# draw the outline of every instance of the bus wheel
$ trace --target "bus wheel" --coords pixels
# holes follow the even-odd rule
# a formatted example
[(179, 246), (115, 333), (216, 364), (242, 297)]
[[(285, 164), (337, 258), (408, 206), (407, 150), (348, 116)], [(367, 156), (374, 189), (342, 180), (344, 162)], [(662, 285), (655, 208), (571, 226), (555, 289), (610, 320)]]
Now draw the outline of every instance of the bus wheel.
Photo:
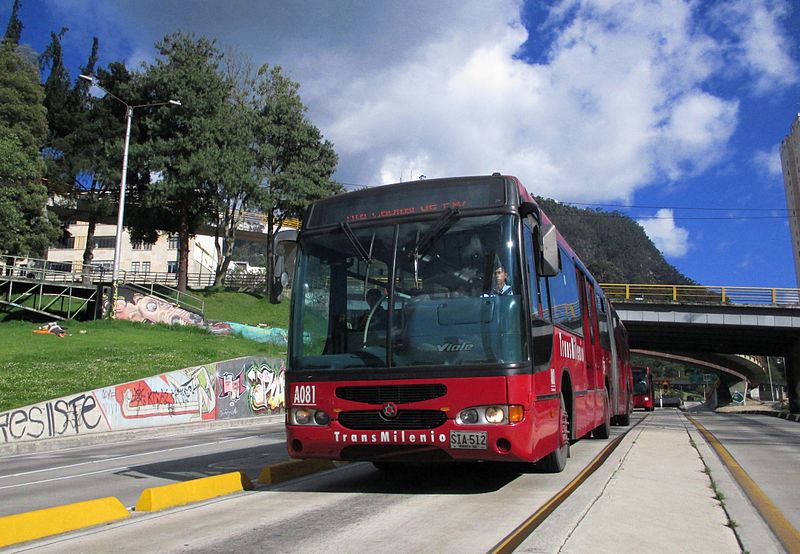
[(559, 441), (560, 445), (557, 449), (547, 455), (536, 464), (537, 469), (547, 473), (559, 473), (565, 468), (567, 459), (569, 456), (570, 443), (569, 428), (569, 416), (567, 412), (563, 394), (560, 396), (560, 417), (561, 429)]
[(606, 389), (604, 397), (604, 421), (592, 431), (592, 437), (599, 439), (608, 439), (610, 436), (610, 412), (608, 391)]

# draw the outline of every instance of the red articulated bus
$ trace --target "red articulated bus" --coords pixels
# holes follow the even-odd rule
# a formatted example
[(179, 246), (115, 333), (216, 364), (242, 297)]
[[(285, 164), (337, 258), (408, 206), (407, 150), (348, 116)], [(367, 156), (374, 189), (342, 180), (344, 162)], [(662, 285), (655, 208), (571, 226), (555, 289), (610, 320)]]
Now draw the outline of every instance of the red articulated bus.
[[(464, 460), (537, 462), (543, 471), (558, 472), (565, 467), (570, 442), (586, 436), (608, 438), (612, 422), (628, 426), (632, 403), (632, 382), (626, 331), (600, 287), (516, 177), (498, 175), (427, 180), (376, 187), (327, 198), (311, 205), (298, 237), (276, 244), (277, 268), (288, 267), (296, 255), (286, 376), (286, 431), (290, 457), (370, 461), (382, 470), (406, 463)], [(286, 285), (289, 276), (283, 272), (280, 281)]]
[(632, 370), (634, 385), (634, 408), (640, 408), (646, 411), (654, 411), (655, 404), (654, 401), (654, 384), (650, 367), (633, 366)]

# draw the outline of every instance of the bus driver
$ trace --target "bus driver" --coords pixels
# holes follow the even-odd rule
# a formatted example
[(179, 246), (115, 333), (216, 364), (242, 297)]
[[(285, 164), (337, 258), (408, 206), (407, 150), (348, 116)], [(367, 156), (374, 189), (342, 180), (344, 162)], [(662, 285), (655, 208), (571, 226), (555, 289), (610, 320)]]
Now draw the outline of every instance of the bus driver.
[(513, 294), (511, 286), (507, 284), (508, 275), (501, 263), (496, 260), (493, 278), (493, 286), (490, 295), (509, 295)]

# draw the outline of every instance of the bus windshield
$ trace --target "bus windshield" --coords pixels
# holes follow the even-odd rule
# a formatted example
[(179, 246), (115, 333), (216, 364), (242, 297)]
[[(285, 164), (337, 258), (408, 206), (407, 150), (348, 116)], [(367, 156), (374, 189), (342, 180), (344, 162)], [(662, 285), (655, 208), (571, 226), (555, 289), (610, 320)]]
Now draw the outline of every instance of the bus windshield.
[(645, 371), (641, 371), (633, 370), (634, 394), (648, 394), (650, 390), (649, 377)]
[(300, 235), (295, 287), (300, 287), (294, 297), (292, 320), (291, 366), (298, 370), (335, 370), (341, 368), (384, 368), (389, 367), (521, 363), (525, 354), (518, 238), (516, 215), (462, 216), (455, 210), (449, 210), (423, 221), (352, 227), (344, 222), (337, 231)]

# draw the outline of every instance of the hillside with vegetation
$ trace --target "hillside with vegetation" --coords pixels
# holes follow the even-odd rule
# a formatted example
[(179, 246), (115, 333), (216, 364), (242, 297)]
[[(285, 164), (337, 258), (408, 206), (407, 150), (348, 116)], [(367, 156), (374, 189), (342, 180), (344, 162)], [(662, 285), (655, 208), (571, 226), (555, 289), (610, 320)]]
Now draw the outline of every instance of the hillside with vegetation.
[(538, 203), (570, 244), (589, 270), (600, 283), (681, 284), (690, 285), (698, 284), (682, 274), (673, 266), (667, 262), (639, 224), (625, 215), (617, 211), (610, 212), (579, 208), (563, 204), (551, 199), (537, 198)]

